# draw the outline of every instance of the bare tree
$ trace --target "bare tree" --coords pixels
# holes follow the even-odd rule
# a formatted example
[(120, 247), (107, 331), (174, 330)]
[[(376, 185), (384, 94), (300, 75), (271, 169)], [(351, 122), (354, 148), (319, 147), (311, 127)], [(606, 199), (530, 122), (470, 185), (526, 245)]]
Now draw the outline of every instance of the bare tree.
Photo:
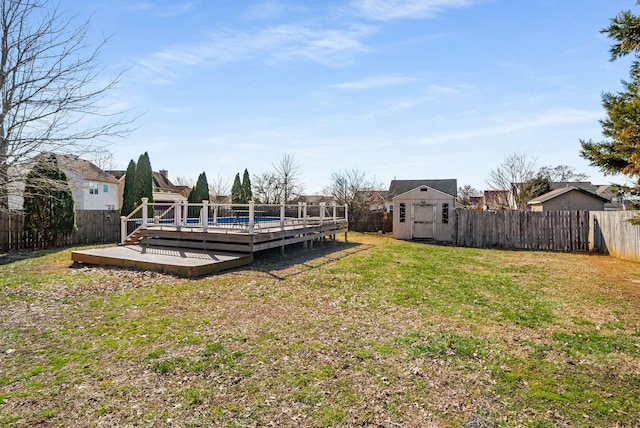
[(552, 182), (578, 182), (586, 180), (589, 178), (588, 174), (575, 172), (575, 168), (567, 165), (558, 165), (554, 167), (550, 166), (545, 166), (541, 167), (539, 171), (539, 175), (548, 178)]
[(254, 200), (263, 204), (275, 204), (279, 203), (282, 194), (282, 190), (279, 186), (279, 180), (275, 173), (271, 172), (264, 172), (259, 175), (254, 175), (253, 178), (252, 187)]
[(209, 182), (209, 191), (214, 202), (222, 202), (223, 198), (230, 195), (231, 191), (231, 187), (230, 180), (217, 175), (213, 180)]
[(549, 181), (540, 177), (536, 168), (536, 160), (523, 153), (514, 153), (504, 158), (496, 169), (490, 171), (489, 176), (486, 180), (487, 185), (493, 190), (501, 190), (508, 191), (511, 208), (522, 210), (527, 209), (527, 202), (548, 188)]
[(102, 71), (98, 64), (101, 48), (106, 41), (91, 49), (87, 40), (88, 20), (76, 27), (73, 18), (67, 18), (53, 5), (44, 0), (0, 0), (0, 95), (2, 106), (0, 113), (0, 209), (8, 209), (9, 192), (17, 191), (37, 156), (46, 152), (82, 154), (111, 137), (123, 136), (129, 133), (128, 125), (135, 119), (126, 119), (125, 112), (109, 113), (103, 105), (107, 94), (119, 82), (120, 74), (104, 85), (97, 85)]
[(476, 189), (470, 185), (463, 185), (465, 186), (459, 187), (457, 197), (457, 201), (461, 206), (467, 207), (471, 205), (471, 198), (474, 197), (480, 196), (481, 192)]
[(370, 203), (373, 192), (381, 186), (373, 179), (368, 178), (365, 172), (356, 169), (344, 170), (332, 173), (330, 186), (324, 192), (334, 197), (336, 203), (348, 206), (349, 213), (349, 217), (355, 222), (369, 210)]
[(281, 202), (286, 203), (298, 197), (304, 188), (300, 180), (300, 173), (299, 168), (292, 155), (284, 154), (278, 163), (274, 164), (273, 165), (281, 198)]
[(183, 186), (191, 188), (195, 187), (197, 181), (192, 178), (178, 176), (173, 180), (173, 184), (177, 186)]
[(89, 158), (88, 160), (98, 167), (103, 170), (115, 170), (115, 164), (112, 152), (104, 147), (99, 147), (89, 153)]

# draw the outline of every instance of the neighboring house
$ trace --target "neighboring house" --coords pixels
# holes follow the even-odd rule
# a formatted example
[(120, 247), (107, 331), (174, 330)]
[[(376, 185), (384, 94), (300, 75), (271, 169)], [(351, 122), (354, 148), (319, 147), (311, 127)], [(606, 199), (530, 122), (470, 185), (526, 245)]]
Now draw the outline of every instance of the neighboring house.
[(328, 206), (330, 206), (334, 203), (335, 199), (333, 196), (323, 195), (301, 195), (287, 204), (292, 204), (305, 203), (309, 206), (316, 206), (323, 202)]
[[(176, 186), (168, 179), (168, 170), (161, 170), (157, 172), (152, 172), (153, 188), (153, 201), (156, 205), (156, 209), (161, 210), (165, 209), (177, 202), (187, 201), (187, 197), (191, 189), (187, 186)], [(124, 186), (126, 171), (122, 170), (112, 170), (108, 172), (119, 181), (120, 185), (119, 200), (121, 205), (123, 200)]]
[(539, 212), (565, 210), (576, 210), (599, 211), (603, 211), (608, 199), (589, 191), (575, 186), (568, 186), (559, 188), (531, 200), (528, 204), (532, 211)]
[(509, 209), (509, 191), (505, 190), (485, 190), (483, 197), (483, 210), (494, 211)]
[[(420, 239), (448, 242), (453, 242), (455, 233), (455, 209), (457, 184), (455, 180), (433, 180), (453, 193), (448, 193), (439, 189), (424, 184), (399, 194), (393, 197), (393, 236), (397, 239), (409, 240)], [(402, 187), (396, 184), (392, 189), (396, 190)]]
[(74, 199), (76, 210), (119, 210), (121, 206), (121, 202), (119, 198), (119, 181), (112, 176), (89, 161), (80, 158), (77, 156), (56, 154), (60, 169), (66, 174)]
[(392, 211), (393, 207), (393, 201), (389, 197), (389, 192), (385, 190), (378, 190), (371, 192), (369, 199), (369, 210), (378, 212), (381, 211), (388, 213)]

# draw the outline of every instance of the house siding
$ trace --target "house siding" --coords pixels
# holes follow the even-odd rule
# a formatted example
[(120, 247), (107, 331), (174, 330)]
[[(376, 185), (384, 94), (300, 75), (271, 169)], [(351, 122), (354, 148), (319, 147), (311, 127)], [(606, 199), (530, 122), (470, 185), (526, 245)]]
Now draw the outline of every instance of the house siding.
[[(120, 205), (117, 184), (98, 181), (90, 181), (86, 180), (76, 172), (62, 168), (68, 179), (74, 199), (76, 210), (104, 210), (109, 209), (120, 210)], [(91, 182), (95, 184), (98, 190), (97, 194), (90, 194), (90, 186)], [(104, 192), (104, 186), (108, 186), (108, 192)]]
[(604, 211), (605, 202), (578, 191), (574, 190), (558, 196), (543, 203), (534, 205), (531, 206), (531, 210), (535, 212), (572, 210), (595, 211)]
[[(423, 191), (419, 188), (414, 189), (393, 198), (393, 235), (395, 239), (409, 240), (414, 239), (414, 219), (416, 206), (434, 206), (433, 239), (437, 241), (448, 242), (453, 242), (455, 237), (455, 225), (456, 221), (455, 206), (455, 197), (427, 186), (427, 190)], [(444, 204), (448, 204), (448, 223), (443, 223), (443, 208)], [(400, 203), (405, 204), (405, 222), (400, 222)]]

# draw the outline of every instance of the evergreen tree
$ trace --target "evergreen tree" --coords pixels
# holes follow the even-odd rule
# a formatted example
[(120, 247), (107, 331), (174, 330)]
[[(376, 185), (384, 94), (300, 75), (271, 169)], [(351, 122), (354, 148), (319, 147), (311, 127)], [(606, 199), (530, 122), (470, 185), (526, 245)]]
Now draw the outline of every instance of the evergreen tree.
[(121, 210), (121, 215), (126, 216), (130, 214), (134, 209), (137, 201), (135, 193), (135, 184), (136, 168), (136, 164), (132, 158), (128, 165), (125, 175), (123, 195), (123, 202)]
[[(153, 184), (152, 169), (147, 151), (144, 154), (140, 155), (136, 167), (134, 193), (136, 200), (136, 205), (141, 204), (141, 198), (146, 197), (149, 203), (153, 203)], [(153, 216), (153, 208), (150, 206), (148, 210), (148, 216)]]
[[(191, 190), (188, 196), (188, 203), (201, 204), (203, 200), (210, 201), (209, 192), (207, 178), (204, 172), (199, 175), (199, 176), (195, 186)], [(200, 216), (200, 208), (193, 206), (188, 209), (190, 218), (194, 218)]]
[(612, 61), (630, 54), (636, 56), (630, 67), (630, 80), (622, 82), (623, 90), (616, 93), (603, 93), (602, 98), (602, 103), (606, 111), (606, 118), (600, 121), (606, 141), (597, 142), (581, 140), (581, 155), (589, 161), (592, 166), (598, 167), (606, 174), (622, 174), (631, 179), (632, 184), (616, 186), (623, 192), (636, 196), (640, 195), (640, 16), (633, 15), (630, 10), (619, 14), (611, 20), (611, 26), (600, 31), (615, 41), (610, 50)]
[(24, 224), (25, 232), (34, 239), (47, 245), (56, 245), (59, 239), (74, 232), (76, 228), (75, 219), (75, 210), (73, 196), (66, 175), (59, 168), (56, 156), (52, 154), (38, 160), (26, 178), (24, 194)]
[(243, 194), (242, 186), (239, 173), (237, 173), (234, 179), (234, 180), (231, 191), (232, 203), (235, 204), (239, 204), (244, 203), (242, 200), (242, 192)]
[(253, 195), (252, 194), (252, 187), (250, 177), (247, 169), (245, 169), (244, 172), (241, 187), (241, 193), (243, 202), (241, 203), (247, 203), (251, 200), (252, 200)]

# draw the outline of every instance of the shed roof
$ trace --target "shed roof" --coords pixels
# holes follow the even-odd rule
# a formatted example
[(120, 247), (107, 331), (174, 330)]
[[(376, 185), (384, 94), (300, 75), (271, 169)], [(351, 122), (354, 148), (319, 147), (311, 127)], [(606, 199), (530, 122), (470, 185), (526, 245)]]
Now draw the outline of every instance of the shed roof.
[(424, 185), (455, 197), (457, 197), (457, 179), (423, 179), (421, 180), (392, 180), (389, 187), (389, 197), (392, 198)]
[(607, 199), (587, 190), (578, 187), (572, 186), (568, 186), (570, 187), (565, 187), (554, 190), (533, 199), (528, 202), (529, 205), (536, 205), (541, 204), (555, 198), (572, 191), (576, 191), (582, 193), (595, 199), (602, 200), (600, 201), (608, 202)]

